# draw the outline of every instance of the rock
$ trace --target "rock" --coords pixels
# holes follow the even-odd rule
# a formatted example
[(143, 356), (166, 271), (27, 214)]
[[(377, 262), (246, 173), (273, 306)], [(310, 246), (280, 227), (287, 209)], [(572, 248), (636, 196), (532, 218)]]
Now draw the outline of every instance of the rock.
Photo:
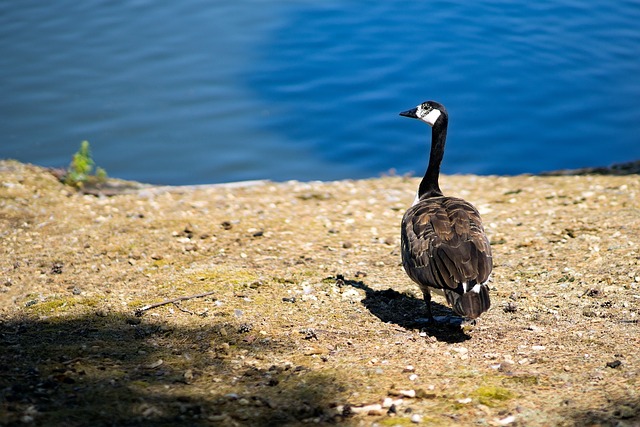
[(365, 405), (367, 406), (357, 407), (351, 406), (350, 409), (351, 413), (355, 414), (376, 415), (383, 415), (385, 412), (380, 404)]
[(496, 424), (500, 426), (506, 426), (515, 422), (516, 420), (516, 418), (512, 415), (510, 415), (502, 419), (498, 419), (496, 420)]
[(158, 360), (149, 364), (142, 366), (146, 369), (153, 369), (157, 368), (163, 364), (164, 363), (162, 359), (158, 359)]
[(247, 333), (253, 330), (253, 325), (249, 323), (243, 323), (239, 325), (238, 330), (239, 333)]
[(614, 410), (613, 415), (617, 418), (624, 419), (628, 419), (632, 418), (636, 416), (636, 410), (632, 407), (628, 405), (620, 405)]
[(614, 369), (617, 368), (622, 365), (622, 362), (619, 360), (617, 359), (606, 363), (606, 367)]
[(513, 313), (517, 312), (518, 308), (517, 304), (515, 302), (509, 301), (503, 305), (503, 311), (507, 313)]
[(415, 398), (416, 396), (416, 391), (412, 389), (408, 390), (393, 390), (389, 391), (389, 394), (393, 396), (401, 396), (409, 398)]
[(53, 274), (62, 274), (63, 272), (64, 263), (59, 261), (52, 263), (51, 272)]

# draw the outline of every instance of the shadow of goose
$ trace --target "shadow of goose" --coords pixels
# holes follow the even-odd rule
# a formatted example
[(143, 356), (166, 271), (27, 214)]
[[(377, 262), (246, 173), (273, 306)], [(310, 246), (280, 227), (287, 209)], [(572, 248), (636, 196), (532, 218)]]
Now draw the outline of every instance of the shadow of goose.
[(431, 323), (425, 316), (425, 304), (424, 300), (389, 288), (385, 290), (374, 290), (361, 281), (345, 279), (341, 274), (334, 278), (338, 286), (351, 286), (365, 291), (365, 297), (361, 302), (371, 313), (385, 323), (393, 323), (405, 329), (422, 331), (440, 341), (451, 343), (457, 343), (465, 341), (471, 338), (460, 328), (464, 320), (457, 316), (447, 307), (432, 300), (432, 310), (437, 323)]

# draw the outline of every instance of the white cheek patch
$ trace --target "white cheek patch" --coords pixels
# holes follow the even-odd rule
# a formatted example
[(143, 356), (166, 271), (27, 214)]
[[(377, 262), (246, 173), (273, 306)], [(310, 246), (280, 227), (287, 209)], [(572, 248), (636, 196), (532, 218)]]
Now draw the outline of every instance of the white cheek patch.
[(421, 119), (431, 126), (433, 126), (441, 114), (441, 111), (437, 109), (433, 109), (428, 113), (424, 116), (420, 116)]

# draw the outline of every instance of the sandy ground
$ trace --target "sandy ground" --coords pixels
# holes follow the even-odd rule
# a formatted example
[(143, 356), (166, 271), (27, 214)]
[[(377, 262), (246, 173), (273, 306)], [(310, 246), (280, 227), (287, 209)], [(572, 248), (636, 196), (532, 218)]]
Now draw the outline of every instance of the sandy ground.
[[(399, 225), (404, 210), (412, 202), (418, 179), (400, 177), (321, 183), (253, 183), (245, 185), (157, 188), (132, 184), (129, 193), (110, 197), (85, 195), (61, 184), (45, 169), (3, 160), (0, 171), (0, 425), (78, 426), (83, 425), (314, 425), (635, 426), (640, 425), (640, 175), (608, 176), (503, 177), (443, 176), (440, 184), (446, 194), (466, 198), (480, 209), (495, 257), (491, 286), (492, 307), (471, 330), (463, 330), (453, 322), (430, 325), (424, 321), (424, 302), (400, 266)], [(452, 314), (441, 297), (435, 297), (435, 315), (452, 321)], [(181, 297), (185, 299), (135, 313), (147, 305)]]

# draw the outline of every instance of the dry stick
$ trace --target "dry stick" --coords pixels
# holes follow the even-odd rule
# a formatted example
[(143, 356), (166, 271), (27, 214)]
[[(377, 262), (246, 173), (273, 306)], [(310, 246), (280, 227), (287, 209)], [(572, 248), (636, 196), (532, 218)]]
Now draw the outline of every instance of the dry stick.
[(174, 306), (179, 310), (185, 313), (192, 314), (190, 315), (195, 315), (203, 317), (206, 317), (208, 310), (208, 308), (205, 308), (203, 312), (199, 313), (194, 312), (182, 307), (181, 306), (178, 302), (173, 302)]
[(179, 311), (190, 314), (191, 315), (195, 315), (195, 313), (187, 309), (181, 307), (178, 303), (179, 302), (173, 302), (174, 305)]
[(203, 293), (189, 296), (185, 296), (166, 300), (158, 303), (147, 305), (135, 310), (135, 317), (141, 317), (145, 311), (165, 305), (191, 299), (204, 297), (213, 294), (217, 291), (211, 291)]

